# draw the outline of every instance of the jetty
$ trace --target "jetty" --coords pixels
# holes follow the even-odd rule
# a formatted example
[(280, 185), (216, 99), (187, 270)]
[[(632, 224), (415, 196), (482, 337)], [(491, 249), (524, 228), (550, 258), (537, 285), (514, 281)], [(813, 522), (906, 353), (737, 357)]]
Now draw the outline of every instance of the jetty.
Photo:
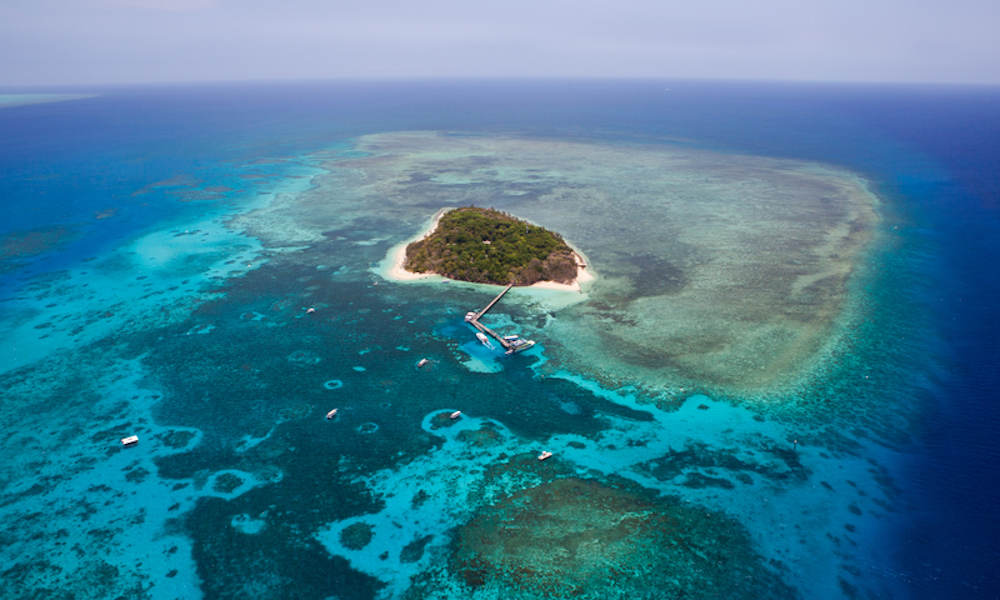
[(480, 320), (489, 310), (493, 308), (514, 285), (510, 283), (491, 300), (485, 307), (478, 311), (471, 311), (466, 314), (465, 320), (475, 327), (479, 331), (493, 338), (505, 348), (507, 354), (512, 354), (524, 350), (533, 346), (535, 342), (531, 340), (525, 340), (516, 335), (502, 336), (497, 332), (482, 324)]

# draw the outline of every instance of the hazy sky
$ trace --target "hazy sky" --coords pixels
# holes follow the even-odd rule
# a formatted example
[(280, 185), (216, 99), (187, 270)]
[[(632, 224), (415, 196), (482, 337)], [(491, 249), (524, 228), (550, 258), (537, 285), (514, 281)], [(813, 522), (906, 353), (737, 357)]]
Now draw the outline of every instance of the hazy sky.
[(399, 0), (301, 0), (0, 0), (0, 85), (65, 84), (266, 79), (445, 77), (642, 77), (881, 81), (1000, 82), (1000, 0), (685, 0), (625, 0), (597, 2), (586, 0)]

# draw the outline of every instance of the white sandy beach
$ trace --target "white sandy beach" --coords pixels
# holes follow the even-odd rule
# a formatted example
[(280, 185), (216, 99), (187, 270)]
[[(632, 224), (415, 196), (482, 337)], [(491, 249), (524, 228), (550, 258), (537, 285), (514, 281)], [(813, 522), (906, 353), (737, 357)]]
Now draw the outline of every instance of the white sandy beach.
[[(426, 231), (392, 248), (388, 257), (389, 263), (388, 268), (383, 271), (383, 275), (389, 280), (404, 282), (424, 279), (441, 275), (432, 272), (422, 273), (410, 272), (404, 268), (407, 246), (411, 243), (428, 237), (436, 230), (442, 216), (450, 209), (443, 208), (435, 214), (429, 227)], [(570, 283), (560, 283), (552, 281), (546, 281), (538, 282), (529, 286), (518, 286), (522, 288), (546, 289), (582, 293), (582, 284), (593, 281), (596, 276), (589, 270), (587, 261), (582, 253), (570, 245), (574, 252), (575, 259), (578, 265), (576, 278)]]
[(423, 273), (417, 273), (408, 271), (404, 267), (406, 255), (406, 249), (409, 244), (427, 237), (431, 235), (437, 228), (441, 218), (450, 209), (446, 208), (442, 208), (436, 212), (429, 227), (425, 232), (414, 237), (394, 247), (390, 251), (390, 265), (384, 274), (388, 279), (396, 281), (410, 281), (424, 279), (430, 277), (437, 275), (431, 272)]
[(540, 289), (548, 289), (564, 291), (582, 292), (582, 284), (593, 281), (595, 278), (593, 274), (588, 268), (587, 263), (580, 252), (574, 249), (574, 256), (577, 262), (577, 273), (573, 282), (567, 284), (550, 281), (542, 281), (525, 287)]

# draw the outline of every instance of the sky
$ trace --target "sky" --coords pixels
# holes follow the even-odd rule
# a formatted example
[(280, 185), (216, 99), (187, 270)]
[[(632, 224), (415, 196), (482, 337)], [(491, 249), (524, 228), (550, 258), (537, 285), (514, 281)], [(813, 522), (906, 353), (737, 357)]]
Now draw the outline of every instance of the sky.
[(591, 77), (896, 82), (1000, 83), (1000, 0), (603, 0), (351, 0), (1, 0), (0, 5), (0, 86), (71, 85), (250, 80), (448, 78)]

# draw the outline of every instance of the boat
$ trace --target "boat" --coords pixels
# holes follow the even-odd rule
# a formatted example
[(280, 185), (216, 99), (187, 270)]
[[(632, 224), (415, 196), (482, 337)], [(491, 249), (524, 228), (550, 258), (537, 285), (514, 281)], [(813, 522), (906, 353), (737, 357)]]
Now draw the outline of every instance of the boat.
[(415, 365), (419, 368), (425, 367), (424, 366), (430, 362), (427, 358), (423, 358)]
[(518, 338), (514, 340), (509, 341), (509, 347), (505, 354), (512, 354), (520, 351), (525, 350), (531, 347), (535, 344), (535, 341)]
[(312, 307), (309, 307), (306, 311), (307, 314), (311, 314), (316, 312), (316, 309)]
[(512, 342), (519, 339), (520, 336), (516, 334), (512, 335), (509, 335), (503, 336), (503, 339), (507, 341)]
[(462, 412), (460, 410), (456, 410), (449, 415), (449, 418), (453, 420), (457, 419), (461, 416)]
[(477, 338), (482, 344), (490, 349), (493, 349), (493, 346), (489, 339), (485, 334), (481, 332), (477, 332), (476, 335)]
[(329, 420), (333, 418), (337, 414), (338, 410), (339, 409), (335, 408), (331, 410), (326, 414), (326, 419)]
[(126, 447), (137, 444), (138, 438), (135, 434), (121, 439), (121, 444)]
[(537, 457), (539, 461), (543, 461), (549, 458), (553, 455), (552, 452), (548, 451), (544, 451)]
[(473, 311), (471, 311), (466, 313), (465, 317), (465, 321), (468, 322), (474, 321), (477, 314), (477, 313)]

